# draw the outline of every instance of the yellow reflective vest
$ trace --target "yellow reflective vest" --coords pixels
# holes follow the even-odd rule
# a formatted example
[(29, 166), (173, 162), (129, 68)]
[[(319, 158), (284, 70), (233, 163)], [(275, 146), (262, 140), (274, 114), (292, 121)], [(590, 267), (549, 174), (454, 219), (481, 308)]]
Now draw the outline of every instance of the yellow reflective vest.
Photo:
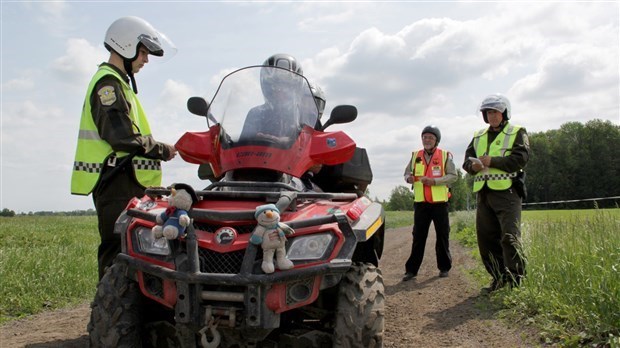
[(432, 203), (447, 202), (449, 198), (449, 190), (447, 185), (439, 185), (427, 186), (423, 185), (419, 178), (425, 176), (431, 178), (441, 177), (445, 175), (445, 164), (449, 153), (438, 148), (434, 152), (428, 164), (426, 161), (423, 149), (413, 154), (411, 164), (412, 162), (412, 171), (414, 178), (413, 188), (414, 190), (414, 202), (425, 202)]
[[(476, 132), (474, 136), (473, 144), (477, 157), (481, 157), (485, 154), (492, 157), (506, 157), (510, 155), (518, 132), (522, 127), (516, 125), (512, 125), (508, 123), (497, 136), (491, 144), (488, 144), (488, 128)], [(516, 177), (518, 173), (509, 173), (496, 168), (485, 168), (486, 170), (479, 171), (474, 177), (473, 192), (479, 192), (485, 184), (492, 190), (505, 190), (512, 187), (512, 178)]]
[[(107, 142), (99, 137), (99, 133), (92, 116), (91, 110), (90, 97), (97, 82), (106, 75), (113, 75), (120, 81), (127, 102), (131, 104), (129, 116), (142, 135), (150, 135), (151, 131), (143, 109), (136, 95), (119, 73), (109, 66), (101, 65), (89, 84), (85, 99), (80, 123), (77, 146), (71, 182), (71, 193), (78, 195), (89, 195), (99, 181), (102, 170), (106, 164), (113, 166), (118, 163), (117, 159), (130, 154), (125, 152), (115, 152)], [(160, 160), (151, 159), (139, 156), (135, 156), (132, 161), (135, 176), (138, 182), (144, 187), (153, 186), (160, 186), (162, 177)]]

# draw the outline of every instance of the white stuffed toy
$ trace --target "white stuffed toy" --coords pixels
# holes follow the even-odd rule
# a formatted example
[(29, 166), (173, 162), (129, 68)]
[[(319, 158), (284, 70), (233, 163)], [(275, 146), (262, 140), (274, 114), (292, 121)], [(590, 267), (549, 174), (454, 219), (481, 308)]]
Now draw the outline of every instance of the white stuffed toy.
[(157, 225), (152, 228), (152, 232), (155, 238), (159, 238), (164, 237), (169, 240), (175, 239), (180, 236), (184, 235), (186, 227), (189, 225), (191, 220), (188, 213), (194, 203), (198, 201), (196, 194), (191, 186), (184, 184), (175, 184), (171, 189), (171, 194), (168, 203), (168, 208), (155, 218)]
[(254, 230), (250, 240), (251, 243), (262, 247), (263, 251), (263, 260), (261, 266), (262, 270), (266, 273), (272, 273), (275, 271), (274, 262), (274, 252), (276, 259), (277, 267), (281, 270), (287, 270), (294, 267), (293, 262), (287, 259), (285, 245), (286, 239), (285, 235), (293, 234), (294, 230), (286, 224), (280, 222), (280, 213), (277, 207), (273, 204), (267, 204), (256, 207), (255, 216), (258, 223)]

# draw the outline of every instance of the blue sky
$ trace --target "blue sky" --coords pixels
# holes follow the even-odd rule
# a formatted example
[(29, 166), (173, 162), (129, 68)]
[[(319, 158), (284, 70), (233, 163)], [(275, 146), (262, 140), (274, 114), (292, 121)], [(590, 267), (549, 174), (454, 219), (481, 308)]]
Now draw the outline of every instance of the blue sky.
[[(102, 41), (107, 27), (117, 18), (128, 15), (141, 16), (173, 41), (179, 52), (164, 63), (153, 59), (137, 76), (140, 100), (147, 111), (155, 138), (172, 144), (186, 131), (203, 131), (205, 120), (190, 114), (185, 107), (188, 97), (198, 95), (210, 98), (224, 71), (263, 62), (272, 53), (288, 53), (300, 60), (307, 78), (319, 84), (327, 94), (327, 114), (337, 104), (352, 104), (358, 107), (358, 119), (352, 124), (332, 126), (329, 130), (344, 130), (368, 151), (375, 181), (369, 186), (371, 198), (387, 199), (392, 189), (404, 183), (402, 174), (412, 152), (421, 147), (420, 130), (431, 123), (442, 129), (441, 147), (453, 152), (457, 168), (462, 164), (464, 151), (474, 131), (485, 126), (476, 108), (486, 95), (499, 92), (508, 96), (512, 104), (514, 122), (527, 128), (530, 133), (559, 128), (566, 121), (584, 122), (596, 118), (620, 124), (619, 2), (534, 1), (512, 2), (271, 2), (27, 1), (1, 1), (1, 140), (0, 207), (22, 212), (46, 210), (59, 211), (94, 208), (91, 197), (71, 196), (69, 186), (81, 108), (87, 84), (99, 63), (109, 58)], [(164, 164), (164, 185), (182, 181), (201, 189), (209, 183), (197, 179), (197, 167), (178, 158)]]

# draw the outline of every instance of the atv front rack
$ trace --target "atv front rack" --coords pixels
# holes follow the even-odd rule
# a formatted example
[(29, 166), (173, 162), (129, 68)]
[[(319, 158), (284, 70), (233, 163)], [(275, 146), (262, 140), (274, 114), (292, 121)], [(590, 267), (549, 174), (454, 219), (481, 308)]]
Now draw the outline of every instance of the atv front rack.
[[(345, 235), (345, 244), (342, 248), (339, 255), (329, 263), (312, 266), (297, 270), (291, 270), (269, 274), (253, 274), (252, 271), (258, 248), (253, 244), (249, 243), (245, 254), (240, 274), (223, 274), (201, 273), (199, 268), (198, 247), (194, 226), (190, 224), (187, 228), (187, 233), (185, 237), (187, 257), (189, 267), (188, 271), (178, 271), (156, 265), (122, 253), (117, 256), (118, 260), (129, 265), (165, 279), (195, 284), (230, 285), (242, 285), (257, 284), (266, 282), (283, 282), (297, 279), (301, 276), (311, 276), (328, 273), (343, 273), (351, 267), (350, 255), (357, 241), (356, 237), (345, 215), (340, 213), (296, 221), (286, 222), (293, 229), (322, 225), (336, 222), (341, 230)], [(196, 209), (189, 212), (190, 217), (219, 215), (223, 222), (232, 215), (246, 215), (247, 211), (242, 211), (226, 213), (220, 212), (201, 212), (201, 209)], [(126, 215), (148, 221), (155, 222), (156, 216), (137, 209), (129, 209)], [(252, 215), (254, 211), (250, 211)]]

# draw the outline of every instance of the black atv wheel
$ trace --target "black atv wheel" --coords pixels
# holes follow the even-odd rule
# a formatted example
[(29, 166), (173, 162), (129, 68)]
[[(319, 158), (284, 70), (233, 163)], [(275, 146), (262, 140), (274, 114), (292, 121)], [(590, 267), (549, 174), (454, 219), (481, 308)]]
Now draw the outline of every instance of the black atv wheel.
[(339, 287), (338, 302), (336, 312), (336, 321), (334, 329), (334, 338), (333, 347), (349, 348), (353, 347), (366, 348), (379, 348), (383, 346), (384, 321), (385, 295), (383, 280), (381, 272), (378, 268), (371, 264), (363, 263), (355, 263), (343, 277)]
[(99, 282), (94, 300), (91, 306), (91, 316), (88, 328), (90, 343), (90, 347), (142, 347), (142, 342), (141, 338), (142, 316), (140, 312), (142, 297), (138, 284), (125, 276), (126, 266), (122, 264), (113, 264)]

